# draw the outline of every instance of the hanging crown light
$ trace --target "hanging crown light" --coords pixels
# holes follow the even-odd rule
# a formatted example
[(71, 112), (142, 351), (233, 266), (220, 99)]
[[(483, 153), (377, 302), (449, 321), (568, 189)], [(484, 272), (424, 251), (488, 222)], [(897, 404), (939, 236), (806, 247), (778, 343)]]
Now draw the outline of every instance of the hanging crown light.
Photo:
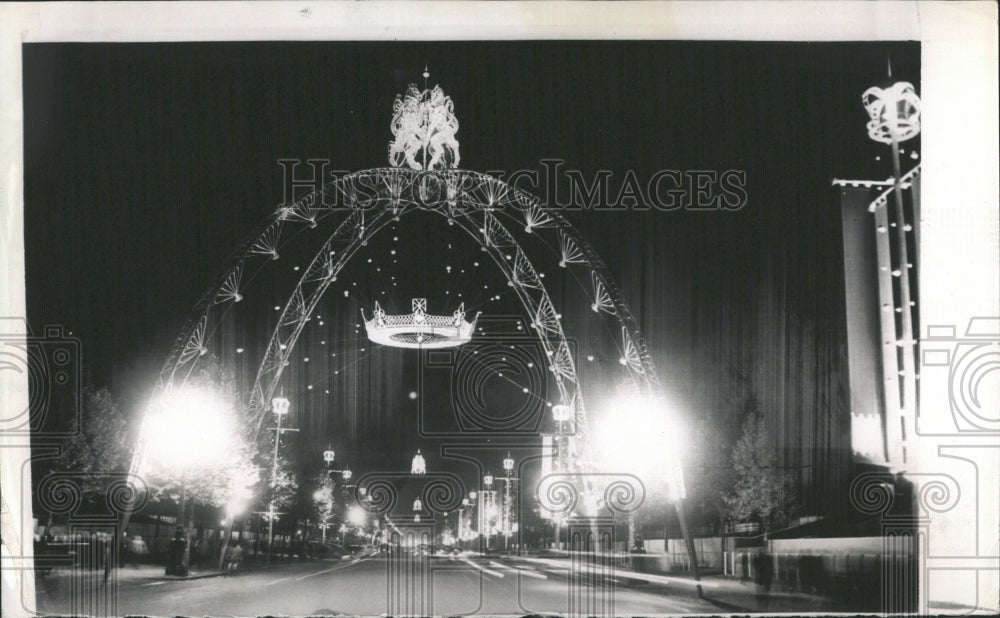
[(443, 348), (456, 347), (471, 340), (479, 313), (471, 321), (467, 321), (463, 302), (451, 316), (432, 315), (427, 313), (427, 300), (423, 298), (414, 298), (411, 303), (411, 313), (402, 315), (387, 315), (376, 301), (373, 316), (370, 320), (362, 313), (368, 337), (373, 342), (392, 347), (409, 348)]
[(869, 136), (872, 140), (886, 144), (892, 143), (894, 138), (898, 142), (909, 140), (920, 133), (921, 102), (912, 84), (905, 82), (897, 82), (887, 88), (871, 87), (862, 94), (863, 105), (870, 118), (867, 127)]
[(422, 475), (426, 474), (426, 462), (419, 449), (414, 456), (411, 463), (411, 474), (416, 475)]
[(570, 406), (562, 404), (552, 406), (553, 419), (557, 422), (568, 422), (572, 417)]
[(513, 470), (514, 466), (514, 459), (510, 457), (509, 452), (508, 455), (503, 461), (503, 469), (508, 472)]
[(343, 480), (348, 481), (352, 478), (353, 473), (350, 469), (347, 469), (343, 470), (342, 475)]
[(281, 416), (288, 414), (290, 406), (290, 402), (287, 398), (281, 397), (272, 398), (272, 410), (274, 414)]
[(328, 449), (323, 452), (323, 459), (327, 464), (332, 463), (335, 459), (335, 452), (332, 448), (328, 447)]

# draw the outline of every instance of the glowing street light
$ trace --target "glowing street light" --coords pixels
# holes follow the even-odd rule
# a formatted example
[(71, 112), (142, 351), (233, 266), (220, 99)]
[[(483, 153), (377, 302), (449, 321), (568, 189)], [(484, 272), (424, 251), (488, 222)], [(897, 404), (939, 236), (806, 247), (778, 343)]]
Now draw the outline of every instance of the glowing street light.
[[(194, 468), (215, 465), (221, 462), (229, 450), (230, 440), (235, 433), (231, 420), (224, 412), (226, 406), (217, 395), (206, 389), (186, 386), (165, 394), (158, 403), (158, 410), (150, 417), (144, 430), (144, 434), (150, 459), (163, 465), (173, 467), (180, 477), (180, 492), (178, 504), (178, 524), (184, 530), (185, 549), (179, 563), (167, 566), (167, 574), (187, 575), (189, 543), (190, 534), (186, 519), (187, 473)], [(191, 432), (192, 427), (197, 427), (199, 431)]]
[(328, 447), (328, 449), (323, 452), (323, 458), (325, 463), (330, 464), (335, 460), (335, 452), (332, 447)]
[(557, 422), (569, 422), (572, 418), (572, 413), (571, 408), (567, 405), (560, 404), (552, 406), (553, 419)]
[[(700, 579), (693, 540), (688, 529), (683, 504), (686, 492), (681, 466), (682, 450), (686, 432), (674, 413), (659, 400), (651, 396), (627, 395), (615, 401), (613, 407), (596, 426), (594, 432), (597, 455), (608, 471), (632, 473), (644, 480), (665, 478), (668, 501), (673, 502), (692, 566), (693, 574), (697, 583)], [(634, 538), (633, 521), (629, 518), (629, 539)], [(698, 595), (703, 595), (699, 582)]]
[(365, 510), (358, 506), (353, 506), (348, 512), (347, 517), (348, 521), (352, 524), (359, 527), (363, 526), (366, 522), (367, 516)]
[(487, 488), (492, 487), (494, 481), (494, 477), (492, 475), (488, 474), (484, 476), (484, 484)]
[(509, 473), (513, 470), (515, 461), (513, 460), (508, 452), (508, 456), (503, 460), (503, 469)]
[(412, 459), (411, 468), (411, 475), (426, 475), (426, 462), (419, 449)]
[(342, 477), (344, 481), (349, 481), (352, 477), (353, 472), (349, 469), (344, 469), (342, 472)]

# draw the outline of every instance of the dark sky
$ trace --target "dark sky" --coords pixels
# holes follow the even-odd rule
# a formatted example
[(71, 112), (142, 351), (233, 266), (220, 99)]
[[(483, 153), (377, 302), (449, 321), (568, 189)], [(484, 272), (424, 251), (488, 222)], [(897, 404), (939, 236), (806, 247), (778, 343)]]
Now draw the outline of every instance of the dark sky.
[[(61, 324), (82, 342), (84, 370), (93, 384), (110, 386), (130, 410), (138, 410), (189, 311), (236, 248), (282, 200), (281, 158), (326, 158), (339, 170), (385, 167), (392, 100), (429, 65), (432, 79), (455, 101), (463, 169), (483, 170), (541, 169), (541, 159), (558, 158), (588, 178), (610, 169), (612, 194), (630, 169), (642, 180), (661, 170), (744, 170), (748, 202), (740, 211), (570, 211), (565, 216), (592, 242), (633, 308), (666, 388), (695, 416), (733, 388), (733, 374), (747, 374), (776, 424), (838, 399), (843, 295), (837, 201), (831, 178), (885, 178), (891, 172), (884, 149), (868, 140), (860, 93), (884, 82), (890, 55), (894, 79), (920, 84), (918, 43), (567, 42), (329, 43), (35, 44), (24, 46), (25, 148), (25, 234), (28, 319), (36, 333), (46, 324)], [(440, 286), (503, 286), (495, 272), (442, 283), (424, 274), (454, 260), (456, 269), (478, 258), (478, 249), (465, 240), (446, 251), (448, 227), (416, 216), (399, 228), (400, 263), (384, 268), (406, 283), (392, 301), (400, 309), (416, 294), (439, 306)], [(395, 356), (392, 382), (350, 387), (381, 392), (379, 401), (400, 409), (384, 416), (378, 428), (360, 423), (366, 397), (350, 401), (353, 435), (362, 450), (408, 450), (406, 396), (414, 384), (412, 364)], [(344, 388), (330, 360), (319, 376), (289, 375), (289, 389), (316, 381), (314, 393), (301, 393), (297, 406), (316, 417), (298, 419), (312, 430), (297, 440), (310, 451), (335, 438), (318, 398), (321, 385)], [(388, 288), (363, 265), (355, 265), (366, 302)], [(506, 300), (483, 311), (509, 314), (518, 308)], [(331, 297), (331, 314), (354, 320), (357, 304), (338, 314)], [(365, 345), (348, 327), (345, 349)], [(366, 360), (342, 373), (371, 371), (375, 365)], [(808, 438), (781, 437), (786, 445), (805, 444)], [(385, 259), (388, 243), (369, 250)]]

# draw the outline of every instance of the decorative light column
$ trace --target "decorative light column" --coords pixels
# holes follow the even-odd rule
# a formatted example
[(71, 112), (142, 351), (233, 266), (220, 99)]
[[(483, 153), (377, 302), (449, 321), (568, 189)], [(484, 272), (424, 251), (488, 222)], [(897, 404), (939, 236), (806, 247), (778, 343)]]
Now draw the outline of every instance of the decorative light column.
[[(897, 375), (885, 375), (885, 392), (894, 394), (887, 398), (886, 413), (886, 441), (889, 446), (889, 461), (898, 464), (906, 464), (905, 444), (907, 436), (915, 434), (916, 403), (916, 371), (915, 342), (912, 313), (914, 304), (910, 287), (913, 268), (907, 245), (907, 234), (913, 231), (913, 225), (906, 220), (902, 194), (904, 182), (901, 171), (899, 143), (916, 137), (920, 132), (920, 120), (921, 104), (912, 84), (905, 82), (897, 82), (885, 89), (873, 87), (863, 93), (862, 102), (870, 117), (867, 127), (869, 136), (873, 141), (891, 145), (894, 182), (892, 190), (895, 208), (895, 221), (888, 226), (895, 227), (896, 243), (896, 266), (891, 270), (892, 278), (898, 281), (899, 303), (895, 310), (901, 315), (899, 332), (886, 337), (885, 353), (895, 355), (899, 348), (902, 368)], [(888, 228), (880, 224), (879, 233), (888, 233)], [(896, 363), (887, 363), (888, 368)], [(888, 74), (891, 80), (891, 66)], [(885, 256), (891, 262), (891, 256)]]
[(513, 531), (512, 518), (512, 509), (511, 486), (515, 481), (520, 480), (513, 476), (513, 471), (515, 462), (508, 452), (508, 456), (504, 459), (502, 463), (505, 474), (504, 478), (500, 479), (505, 483), (502, 513), (502, 532), (504, 536), (504, 547), (505, 551), (509, 551), (509, 540), (510, 536)]
[(277, 421), (273, 457), (271, 481), (272, 489), (272, 493), (268, 511), (270, 515), (268, 518), (268, 542), (267, 563), (270, 563), (271, 551), (273, 540), (274, 508), (274, 495), (277, 489), (277, 473), (278, 455), (281, 433), (284, 431), (297, 431), (297, 429), (283, 428), (281, 426), (282, 418), (288, 414), (290, 407), (290, 401), (282, 396), (272, 399), (272, 411), (277, 418)]
[(488, 473), (483, 477), (484, 489), (484, 494), (480, 509), (480, 516), (481, 522), (480, 526), (481, 532), (484, 528), (487, 535), (486, 544), (486, 550), (492, 549), (492, 542), (494, 527), (491, 521), (496, 504), (495, 495), (493, 488), (494, 477)]

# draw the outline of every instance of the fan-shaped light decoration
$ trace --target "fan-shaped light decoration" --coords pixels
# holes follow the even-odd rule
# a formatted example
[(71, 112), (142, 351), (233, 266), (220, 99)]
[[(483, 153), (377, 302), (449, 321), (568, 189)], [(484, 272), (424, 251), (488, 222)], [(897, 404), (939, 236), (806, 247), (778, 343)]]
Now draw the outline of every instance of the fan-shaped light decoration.
[(276, 261), (279, 257), (277, 247), (280, 235), (280, 224), (276, 223), (268, 228), (255, 242), (252, 246), (250, 252), (256, 254), (269, 256)]
[(450, 97), (446, 96), (438, 85), (431, 89), (419, 90), (417, 86), (411, 84), (404, 96), (397, 95), (394, 103), (391, 130), (395, 138), (389, 145), (389, 161), (394, 168), (406, 165), (415, 170), (428, 170), (438, 168), (456, 168), (460, 162), (459, 145), (455, 137), (459, 126)]
[(872, 140), (887, 144), (892, 143), (894, 135), (897, 142), (907, 141), (920, 133), (920, 119), (921, 103), (912, 85), (907, 82), (898, 82), (886, 89), (871, 87), (862, 94), (863, 105), (870, 117), (867, 127), (869, 135)]
[(240, 293), (240, 285), (242, 270), (242, 262), (229, 273), (223, 283), (220, 287), (215, 299), (215, 304), (221, 303), (226, 301), (239, 302), (244, 298)]
[(374, 342), (387, 346), (405, 348), (441, 348), (456, 347), (468, 342), (472, 336), (479, 313), (470, 322), (465, 319), (464, 303), (450, 316), (433, 315), (426, 313), (427, 303), (425, 298), (412, 299), (412, 313), (403, 315), (387, 315), (376, 301), (373, 318), (369, 320), (362, 314), (369, 339)]
[(525, 232), (532, 233), (534, 229), (552, 227), (554, 222), (542, 208), (537, 204), (532, 204), (524, 210), (525, 228)]
[(621, 364), (627, 366), (637, 373), (641, 374), (645, 372), (640, 351), (633, 341), (626, 328), (622, 326), (622, 355), (619, 361)]
[(186, 341), (179, 358), (179, 363), (185, 363), (200, 356), (207, 354), (208, 350), (206, 346), (206, 342), (205, 335), (207, 323), (207, 316), (204, 315)]
[(560, 257), (559, 266), (565, 268), (570, 263), (581, 263), (585, 261), (584, 255), (570, 236), (561, 231), (559, 232), (560, 251)]
[(615, 314), (616, 310), (612, 299), (603, 281), (598, 275), (596, 271), (592, 271), (592, 279), (594, 294), (594, 301), (591, 305), (591, 309), (596, 313), (602, 311), (609, 314)]

